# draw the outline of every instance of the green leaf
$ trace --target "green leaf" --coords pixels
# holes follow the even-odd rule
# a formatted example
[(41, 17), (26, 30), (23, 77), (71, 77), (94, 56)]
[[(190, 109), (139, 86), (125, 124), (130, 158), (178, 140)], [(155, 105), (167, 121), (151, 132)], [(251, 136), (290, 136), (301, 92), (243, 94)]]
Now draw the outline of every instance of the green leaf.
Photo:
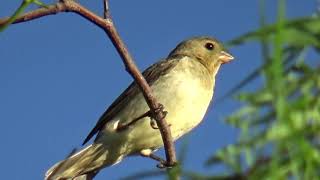
[[(297, 19), (289, 20), (285, 21), (283, 29), (289, 30), (296, 29), (302, 29), (306, 32), (312, 33), (316, 35), (319, 35), (320, 31), (320, 17), (303, 17)], [(275, 33), (277, 28), (277, 24), (273, 24), (261, 28), (255, 31), (249, 32), (226, 43), (228, 45), (227, 46), (231, 47), (237, 45), (238, 45), (252, 41), (257, 41), (261, 40), (261, 37), (271, 37)]]
[(14, 13), (7, 21), (5, 24), (0, 27), (0, 32), (4, 31), (4, 30), (18, 18), (30, 4), (34, 3), (42, 7), (46, 7), (47, 8), (48, 6), (38, 0), (24, 0), (18, 8)]

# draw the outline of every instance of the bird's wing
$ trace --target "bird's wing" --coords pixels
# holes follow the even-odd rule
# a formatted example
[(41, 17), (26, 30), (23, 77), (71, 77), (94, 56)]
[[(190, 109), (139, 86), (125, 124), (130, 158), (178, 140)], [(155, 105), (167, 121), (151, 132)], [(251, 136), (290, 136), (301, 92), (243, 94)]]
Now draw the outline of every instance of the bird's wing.
[[(87, 143), (94, 135), (104, 128), (105, 124), (112, 120), (115, 115), (126, 105), (127, 105), (131, 98), (135, 96), (136, 94), (141, 93), (141, 92), (138, 86), (134, 81), (109, 107), (99, 119), (95, 126), (91, 131), (86, 138), (83, 143), (83, 145)], [(176, 58), (172, 58), (165, 60), (161, 61), (153, 65), (148, 68), (142, 73), (144, 77), (150, 86), (160, 77), (165, 74), (173, 68), (177, 64), (179, 60), (178, 59), (180, 58), (174, 57)]]

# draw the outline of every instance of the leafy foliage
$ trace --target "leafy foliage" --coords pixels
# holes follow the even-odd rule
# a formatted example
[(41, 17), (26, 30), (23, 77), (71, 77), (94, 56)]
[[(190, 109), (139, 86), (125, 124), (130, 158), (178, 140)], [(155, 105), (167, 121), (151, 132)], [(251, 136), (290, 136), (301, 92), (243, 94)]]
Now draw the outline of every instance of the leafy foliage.
[(234, 177), (246, 179), (316, 179), (320, 175), (319, 171), (320, 165), (319, 137), (320, 121), (320, 63), (315, 66), (308, 61), (307, 55), (311, 53), (319, 54), (320, 18), (316, 16), (302, 18), (291, 20), (286, 20), (284, 16), (285, 12), (285, 5), (283, 1), (279, 1), (278, 21), (275, 24), (263, 27), (256, 31), (248, 33), (231, 41), (229, 45), (238, 45), (252, 41), (260, 41), (264, 48), (271, 47), (273, 51), (268, 51), (263, 54), (264, 64), (251, 74), (228, 94), (232, 94), (258, 76), (262, 76), (264, 80), (264, 85), (254, 92), (243, 92), (238, 94), (237, 99), (246, 105), (227, 118), (226, 122), (231, 125), (241, 130), (241, 135), (235, 144), (229, 145), (218, 152), (207, 161), (207, 165), (222, 164), (226, 165), (229, 169), (228, 173), (230, 178)]

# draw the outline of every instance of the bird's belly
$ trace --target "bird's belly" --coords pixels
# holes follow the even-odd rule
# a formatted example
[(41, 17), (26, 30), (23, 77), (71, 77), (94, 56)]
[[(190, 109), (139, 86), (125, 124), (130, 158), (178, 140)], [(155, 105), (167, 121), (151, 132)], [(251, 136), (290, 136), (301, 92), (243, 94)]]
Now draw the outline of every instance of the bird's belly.
[[(175, 80), (169, 83), (157, 84), (152, 87), (155, 95), (159, 102), (163, 104), (165, 108), (164, 110), (168, 112), (167, 116), (165, 118), (170, 127), (172, 135), (175, 140), (188, 132), (198, 125), (202, 120), (205, 114), (211, 100), (213, 93), (212, 88), (206, 88), (200, 85), (198, 81), (184, 77), (184, 79), (180, 81)], [(133, 137), (132, 139), (132, 143), (136, 147), (132, 149), (138, 149), (148, 148), (155, 149), (163, 146), (162, 139), (158, 129), (153, 129), (150, 125), (150, 118), (146, 118), (139, 123), (137, 123), (137, 127), (132, 128), (129, 136)]]
[[(160, 81), (152, 86), (153, 92), (158, 101), (162, 103), (168, 113), (165, 119), (170, 126), (171, 132), (174, 139), (175, 140), (188, 132), (199, 124), (202, 120), (210, 103), (213, 93), (213, 87), (209, 88), (203, 87), (197, 79), (190, 78), (185, 76), (181, 78), (174, 77), (173, 80), (168, 79), (166, 80)], [(110, 122), (103, 133), (104, 138), (99, 139), (106, 144), (118, 144), (117, 147), (122, 153), (120, 154), (134, 154), (143, 149), (156, 149), (163, 146), (161, 135), (158, 129), (154, 129), (150, 124), (150, 118), (148, 117), (141, 119), (129, 127), (129, 129), (119, 133), (115, 133), (114, 128), (118, 122), (127, 124), (130, 121), (126, 118), (129, 117), (132, 119), (139, 116), (149, 110), (149, 109), (142, 95), (138, 94), (126, 107), (123, 113)]]
[(176, 139), (188, 132), (199, 124), (202, 120), (205, 114), (211, 100), (212, 96), (212, 89), (206, 89), (201, 86), (196, 82), (191, 82), (187, 83), (182, 83), (177, 86), (173, 88), (177, 89), (172, 92), (173, 96), (166, 98), (159, 98), (161, 103), (162, 101), (168, 112), (166, 119), (170, 126), (173, 138)]

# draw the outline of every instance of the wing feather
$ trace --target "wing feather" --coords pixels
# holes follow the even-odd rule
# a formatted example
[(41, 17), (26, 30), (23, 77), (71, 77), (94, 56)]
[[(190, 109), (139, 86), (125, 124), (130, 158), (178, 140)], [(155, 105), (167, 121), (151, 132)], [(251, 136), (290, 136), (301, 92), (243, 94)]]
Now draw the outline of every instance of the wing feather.
[[(128, 88), (115, 100), (103, 114), (99, 119), (94, 128), (93, 128), (85, 139), (83, 143), (83, 145), (87, 143), (92, 137), (104, 128), (105, 124), (112, 120), (114, 116), (126, 106), (131, 99), (133, 97), (139, 93), (141, 93), (141, 92), (138, 86), (135, 82), (132, 82)], [(150, 86), (162, 76), (166, 74), (178, 63), (180, 58), (174, 57), (176, 58), (172, 58), (165, 60), (163, 60), (153, 65), (148, 68), (142, 73), (144, 77)]]

